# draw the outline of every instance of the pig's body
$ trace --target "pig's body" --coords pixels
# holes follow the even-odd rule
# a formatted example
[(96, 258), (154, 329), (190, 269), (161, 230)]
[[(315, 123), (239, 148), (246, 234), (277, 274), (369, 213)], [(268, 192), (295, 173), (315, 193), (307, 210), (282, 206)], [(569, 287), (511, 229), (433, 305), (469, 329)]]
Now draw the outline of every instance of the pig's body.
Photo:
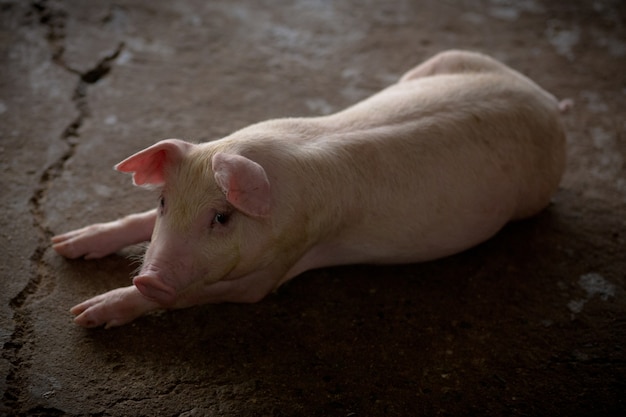
[(160, 209), (99, 226), (80, 230), (55, 238), (55, 249), (66, 256), (101, 256), (138, 241), (149, 239), (153, 224), (157, 224), (141, 271), (132, 286), (96, 297), (74, 308), (79, 325), (122, 324), (145, 312), (159, 307), (178, 308), (206, 302), (259, 300), (282, 283), (307, 270), (332, 265), (356, 263), (406, 263), (434, 259), (467, 249), (493, 236), (508, 221), (533, 215), (546, 206), (559, 181), (565, 164), (564, 137), (557, 100), (528, 79), (483, 55), (453, 51), (438, 55), (405, 75), (398, 83), (341, 112), (325, 117), (275, 120), (256, 124), (215, 142), (193, 145), (178, 141), (164, 141), (122, 162), (117, 169), (133, 173), (136, 184), (161, 186), (166, 200)]

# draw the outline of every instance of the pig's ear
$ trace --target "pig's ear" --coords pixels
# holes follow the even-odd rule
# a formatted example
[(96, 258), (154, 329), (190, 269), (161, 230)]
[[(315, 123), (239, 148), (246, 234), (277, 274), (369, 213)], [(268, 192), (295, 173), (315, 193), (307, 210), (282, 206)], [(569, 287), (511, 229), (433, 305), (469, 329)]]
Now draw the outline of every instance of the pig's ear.
[(189, 150), (194, 145), (184, 141), (175, 139), (167, 139), (159, 142), (133, 155), (116, 165), (115, 169), (121, 172), (128, 173), (133, 173), (133, 183), (138, 186), (161, 186), (165, 181), (165, 175), (164, 173), (166, 165), (177, 164)]
[(213, 156), (212, 163), (212, 167), (214, 172), (215, 180), (226, 196), (227, 200), (237, 209), (246, 214), (256, 217), (265, 217), (269, 215), (270, 211), (270, 184), (265, 171), (259, 164), (249, 159), (239, 155), (221, 153), (217, 153)]

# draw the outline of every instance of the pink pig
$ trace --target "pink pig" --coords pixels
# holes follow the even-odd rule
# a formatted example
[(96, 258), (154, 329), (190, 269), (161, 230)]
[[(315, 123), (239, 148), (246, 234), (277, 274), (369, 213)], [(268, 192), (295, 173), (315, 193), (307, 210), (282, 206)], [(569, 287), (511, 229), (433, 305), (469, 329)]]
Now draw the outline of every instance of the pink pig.
[(134, 185), (159, 188), (161, 195), (158, 208), (107, 223), (97, 224), (51, 238), (56, 252), (70, 258), (99, 258), (133, 243), (151, 240), (141, 270), (131, 285), (96, 296), (72, 308), (77, 323), (86, 327), (122, 325), (151, 310), (183, 308), (204, 303), (229, 302), (257, 302), (288, 280), (309, 269), (342, 264), (363, 263), (412, 263), (443, 257), (471, 247), (493, 236), (509, 221), (534, 215), (547, 205), (560, 180), (565, 165), (565, 136), (556, 99), (524, 76), (487, 56), (471, 52), (451, 51), (441, 53), (405, 74), (397, 83), (341, 112), (323, 117), (270, 120), (247, 127), (223, 139), (197, 145), (174, 139), (161, 141), (119, 163), (115, 169), (133, 174)]

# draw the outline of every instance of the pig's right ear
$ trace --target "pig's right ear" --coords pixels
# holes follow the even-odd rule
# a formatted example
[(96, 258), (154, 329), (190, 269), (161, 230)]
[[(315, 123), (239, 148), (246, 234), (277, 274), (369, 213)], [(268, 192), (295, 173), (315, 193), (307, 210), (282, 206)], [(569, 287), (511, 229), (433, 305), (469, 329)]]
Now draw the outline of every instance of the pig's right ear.
[(133, 184), (146, 187), (163, 185), (165, 181), (165, 168), (167, 165), (178, 164), (193, 145), (193, 144), (177, 139), (167, 139), (159, 142), (133, 155), (116, 165), (115, 169), (121, 172), (128, 173), (133, 173)]
[(218, 152), (212, 157), (212, 168), (214, 172), (215, 180), (226, 196), (226, 199), (238, 210), (251, 216), (258, 217), (267, 217), (270, 213), (270, 184), (265, 171), (261, 165), (243, 156)]

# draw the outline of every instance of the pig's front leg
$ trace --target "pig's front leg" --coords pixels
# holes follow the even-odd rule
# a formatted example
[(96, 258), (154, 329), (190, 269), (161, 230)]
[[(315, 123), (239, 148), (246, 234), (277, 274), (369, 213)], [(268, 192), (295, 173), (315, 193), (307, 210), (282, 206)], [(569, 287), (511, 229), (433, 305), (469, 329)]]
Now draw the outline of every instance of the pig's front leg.
[(127, 246), (150, 240), (156, 219), (156, 209), (145, 212), (131, 215), (111, 222), (94, 224), (89, 226), (52, 237), (52, 248), (61, 255), (73, 259), (83, 256), (87, 259), (101, 258)]
[(70, 312), (76, 315), (74, 321), (81, 326), (89, 328), (97, 327), (103, 325), (107, 328), (123, 325), (146, 313), (161, 308), (158, 304), (145, 298), (134, 286), (130, 286), (115, 289), (106, 293), (101, 294), (71, 308)]

